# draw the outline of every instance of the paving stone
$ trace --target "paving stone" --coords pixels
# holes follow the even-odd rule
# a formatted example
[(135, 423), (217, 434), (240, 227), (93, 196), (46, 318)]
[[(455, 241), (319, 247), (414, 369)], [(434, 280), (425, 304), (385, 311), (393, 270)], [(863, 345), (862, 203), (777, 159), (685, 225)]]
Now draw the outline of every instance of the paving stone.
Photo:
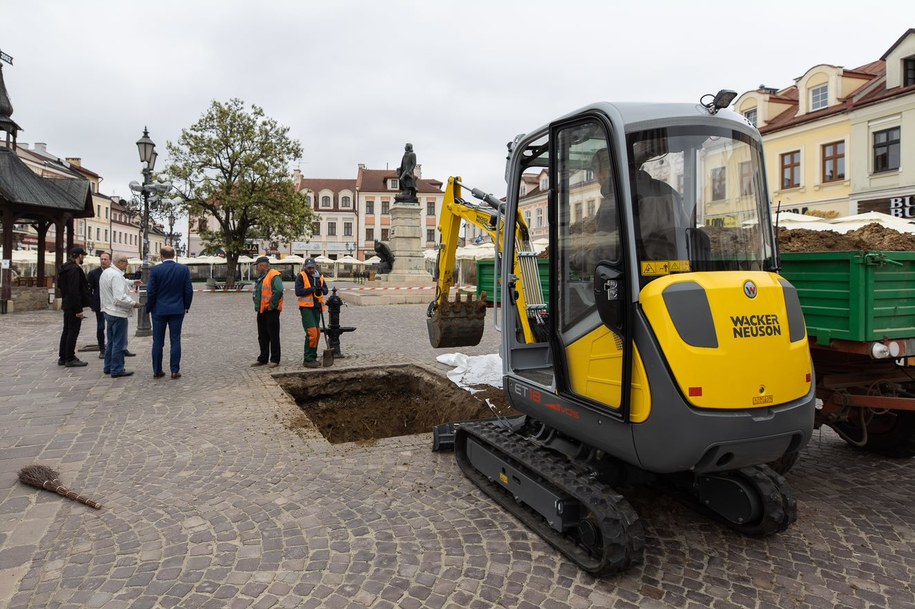
[[(764, 540), (742, 538), (692, 513), (670, 499), (641, 490), (627, 497), (641, 516), (646, 532), (646, 562), (625, 573), (601, 581), (585, 574), (491, 502), (459, 473), (450, 454), (430, 452), (431, 434), (381, 440), (368, 445), (329, 445), (278, 385), (271, 373), (300, 372), (303, 335), (294, 305), (281, 314), (284, 361), (278, 370), (250, 369), (257, 341), (249, 295), (197, 293), (184, 327), (182, 380), (152, 380), (148, 338), (129, 337), (137, 376), (115, 382), (102, 375), (98, 362), (76, 371), (55, 366), (61, 314), (49, 311), (0, 316), (5, 385), (0, 392), (0, 570), (19, 566), (23, 571), (7, 590), (0, 583), (0, 605), (25, 609), (52, 607), (311, 608), (322, 607), (487, 608), (684, 607), (691, 609), (794, 607), (915, 607), (915, 541), (910, 524), (915, 521), (915, 460), (890, 461), (852, 451), (829, 430), (819, 431), (787, 478), (798, 498), (799, 521), (783, 534)], [(444, 372), (426, 338), (424, 305), (345, 307), (340, 322), (358, 328), (341, 339), (345, 355), (334, 367), (419, 363)], [(105, 504), (99, 512), (15, 483), (18, 468), (35, 461), (55, 465), (70, 485)], [(488, 331), (481, 345), (460, 350), (470, 355), (498, 352), (500, 335)]]

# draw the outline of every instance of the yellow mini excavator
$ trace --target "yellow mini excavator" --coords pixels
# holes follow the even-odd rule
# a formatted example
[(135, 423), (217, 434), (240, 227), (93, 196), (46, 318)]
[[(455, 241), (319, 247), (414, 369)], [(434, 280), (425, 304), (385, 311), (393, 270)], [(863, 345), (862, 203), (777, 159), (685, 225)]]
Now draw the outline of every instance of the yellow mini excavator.
[[(486, 301), (449, 301), (461, 220), (483, 228), (495, 242), (496, 329), (500, 329), (504, 392), (522, 417), (450, 424), (457, 463), (467, 476), (497, 502), (588, 572), (603, 576), (641, 561), (645, 534), (637, 515), (618, 489), (634, 484), (650, 484), (747, 535), (764, 536), (784, 531), (796, 518), (796, 502), (786, 481), (767, 464), (790, 464), (812, 434), (815, 397), (805, 324), (795, 289), (779, 275), (758, 131), (741, 116), (727, 110), (734, 92), (722, 91), (695, 104), (598, 103), (569, 114), (509, 143), (506, 201), (471, 188), (480, 205), (466, 201), (460, 178), (449, 180), (439, 227), (442, 239), (437, 267), (437, 293), (427, 312), (430, 341), (435, 348), (478, 344), (483, 331)], [(548, 272), (540, 276), (531, 238), (548, 238)]]

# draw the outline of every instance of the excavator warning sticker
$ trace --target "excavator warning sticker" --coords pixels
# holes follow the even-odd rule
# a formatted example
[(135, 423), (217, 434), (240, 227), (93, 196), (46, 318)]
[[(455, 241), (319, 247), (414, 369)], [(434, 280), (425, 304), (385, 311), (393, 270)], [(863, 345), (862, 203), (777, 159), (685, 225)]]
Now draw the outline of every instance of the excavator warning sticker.
[(641, 272), (642, 276), (660, 276), (667, 275), (671, 273), (686, 272), (690, 272), (690, 264), (689, 260), (655, 260), (651, 261), (645, 261), (641, 262)]

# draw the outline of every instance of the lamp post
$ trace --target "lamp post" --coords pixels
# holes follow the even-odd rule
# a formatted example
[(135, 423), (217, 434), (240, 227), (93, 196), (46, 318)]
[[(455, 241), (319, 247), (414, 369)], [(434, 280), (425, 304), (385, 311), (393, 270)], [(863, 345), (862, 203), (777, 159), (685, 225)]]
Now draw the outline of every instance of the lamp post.
[(150, 204), (155, 205), (163, 194), (171, 188), (171, 184), (166, 183), (160, 184), (153, 182), (153, 173), (157, 157), (154, 143), (149, 137), (148, 130), (144, 127), (143, 135), (136, 143), (141, 161), (146, 166), (142, 169), (143, 179), (143, 184), (133, 181), (128, 185), (132, 191), (142, 195), (143, 201), (142, 231), (143, 237), (142, 245), (141, 286), (139, 297), (141, 306), (138, 310), (138, 319), (135, 337), (151, 336), (151, 326), (149, 316), (145, 306), (146, 302), (146, 287), (149, 275), (149, 220)]

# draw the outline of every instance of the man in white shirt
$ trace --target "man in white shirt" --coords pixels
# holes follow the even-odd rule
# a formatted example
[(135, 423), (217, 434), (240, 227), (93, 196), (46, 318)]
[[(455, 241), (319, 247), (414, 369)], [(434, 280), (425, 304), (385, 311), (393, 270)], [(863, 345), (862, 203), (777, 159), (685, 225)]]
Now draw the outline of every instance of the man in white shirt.
[(112, 266), (105, 269), (99, 280), (100, 305), (105, 317), (107, 329), (107, 345), (104, 361), (104, 372), (114, 378), (133, 375), (133, 371), (124, 371), (124, 359), (127, 341), (128, 321), (131, 310), (140, 306), (138, 302), (133, 300), (129, 294), (132, 283), (123, 276), (128, 264), (128, 258), (123, 255), (116, 255)]

